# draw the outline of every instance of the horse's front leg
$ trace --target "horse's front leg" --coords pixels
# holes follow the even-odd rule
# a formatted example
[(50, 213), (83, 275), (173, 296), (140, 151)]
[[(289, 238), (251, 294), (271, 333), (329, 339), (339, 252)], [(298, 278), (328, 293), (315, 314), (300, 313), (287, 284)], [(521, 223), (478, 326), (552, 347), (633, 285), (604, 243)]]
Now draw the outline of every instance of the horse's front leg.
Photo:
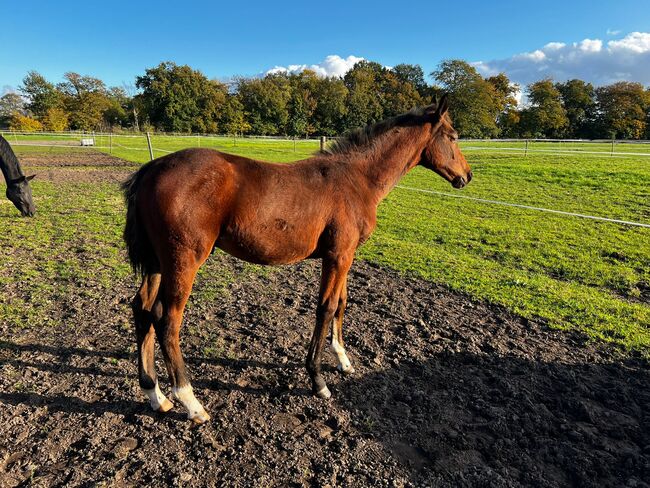
[(347, 302), (347, 276), (341, 290), (338, 302), (338, 306), (335, 315), (332, 329), (331, 346), (333, 351), (337, 356), (339, 363), (336, 368), (344, 374), (351, 374), (355, 371), (346, 353), (344, 345), (342, 328), (345, 309)]
[(306, 361), (306, 367), (312, 383), (312, 393), (322, 398), (326, 399), (330, 397), (331, 393), (326, 384), (321, 373), (322, 352), (328, 331), (329, 325), (333, 320), (339, 305), (339, 299), (347, 278), (348, 273), (353, 257), (353, 252), (345, 255), (323, 258), (322, 273), (319, 295), (319, 299), (316, 312), (316, 322)]
[(208, 421), (210, 417), (195, 396), (186, 369), (183, 357), (180, 348), (180, 330), (185, 306), (189, 297), (194, 279), (200, 263), (204, 262), (207, 252), (201, 261), (196, 260), (194, 252), (180, 247), (175, 250), (175, 255), (171, 266), (167, 263), (163, 263), (162, 270), (161, 298), (163, 311), (161, 319), (155, 324), (155, 331), (159, 341), (172, 386), (173, 397), (180, 402), (187, 411), (189, 419), (198, 424)]

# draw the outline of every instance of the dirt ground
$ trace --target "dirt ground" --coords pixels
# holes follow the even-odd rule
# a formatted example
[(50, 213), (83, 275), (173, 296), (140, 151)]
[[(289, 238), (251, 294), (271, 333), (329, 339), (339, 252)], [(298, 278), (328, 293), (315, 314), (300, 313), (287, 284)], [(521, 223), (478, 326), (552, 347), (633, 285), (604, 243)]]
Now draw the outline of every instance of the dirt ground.
[[(223, 486), (515, 486), (648, 487), (650, 482), (650, 368), (643, 358), (588, 341), (578, 333), (551, 330), (542, 323), (525, 320), (499, 308), (483, 304), (436, 285), (363, 262), (356, 262), (350, 275), (348, 308), (344, 328), (347, 350), (357, 373), (347, 378), (336, 373), (334, 355), (326, 354), (326, 378), (334, 397), (327, 401), (312, 397), (303, 364), (314, 318), (319, 265), (313, 262), (256, 272), (235, 259), (217, 252), (195, 286), (194, 297), (185, 318), (182, 345), (196, 394), (213, 418), (206, 424), (194, 428), (178, 406), (166, 415), (151, 412), (137, 385), (134, 335), (130, 325), (129, 299), (136, 290), (132, 278), (115, 284), (114, 293), (88, 304), (82, 284), (70, 288), (51, 329), (13, 331), (0, 321), (0, 486)], [(230, 284), (215, 293), (211, 287), (210, 272), (231, 275)], [(169, 390), (161, 361), (157, 366), (164, 392)]]
[(121, 182), (131, 173), (138, 168), (140, 164), (130, 162), (96, 151), (88, 149), (84, 149), (63, 154), (59, 153), (37, 152), (20, 155), (20, 160), (24, 170), (28, 174), (35, 174), (39, 181), (50, 181), (58, 183), (66, 183)]

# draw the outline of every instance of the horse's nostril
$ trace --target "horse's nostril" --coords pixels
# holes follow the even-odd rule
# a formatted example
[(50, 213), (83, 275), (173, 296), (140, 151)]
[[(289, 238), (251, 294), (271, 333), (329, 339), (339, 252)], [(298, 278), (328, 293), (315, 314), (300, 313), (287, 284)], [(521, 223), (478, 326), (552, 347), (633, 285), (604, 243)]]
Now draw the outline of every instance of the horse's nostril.
[(471, 170), (467, 173), (467, 180), (468, 184), (472, 179), (473, 177), (473, 174)]

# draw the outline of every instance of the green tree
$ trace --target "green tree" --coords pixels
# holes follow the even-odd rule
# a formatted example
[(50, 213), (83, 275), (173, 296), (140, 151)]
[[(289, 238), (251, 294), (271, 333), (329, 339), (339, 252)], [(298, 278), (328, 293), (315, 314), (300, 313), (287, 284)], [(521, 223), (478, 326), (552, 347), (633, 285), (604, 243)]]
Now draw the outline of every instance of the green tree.
[(118, 87), (111, 87), (107, 92), (107, 97), (108, 103), (102, 115), (105, 124), (109, 127), (113, 127), (118, 126), (123, 127), (129, 124), (131, 112), (131, 101), (124, 88)]
[(519, 118), (518, 103), (515, 95), (519, 89), (518, 85), (512, 83), (504, 72), (486, 79), (494, 90), (493, 98), (497, 113), (496, 120), (500, 135), (507, 135), (513, 137), (518, 129)]
[(647, 121), (650, 104), (649, 92), (639, 83), (625, 82), (619, 82), (611, 85), (600, 87), (595, 90), (598, 114), (596, 122), (599, 137), (611, 137), (629, 139), (638, 139), (647, 134)]
[(288, 106), (291, 95), (291, 88), (289, 77), (284, 74), (271, 74), (263, 78), (245, 79), (238, 80), (238, 93), (253, 133), (263, 135), (286, 134), (289, 117)]
[(388, 69), (381, 73), (380, 82), (380, 99), (382, 104), (383, 114), (384, 117), (391, 117), (408, 111), (413, 108), (424, 104), (424, 100), (416, 88), (411, 82), (402, 80), (393, 72)]
[(392, 71), (399, 80), (414, 87), (423, 99), (428, 99), (431, 94), (431, 90), (425, 80), (423, 69), (418, 64), (399, 64), (393, 67)]
[(65, 81), (56, 86), (62, 95), (63, 105), (68, 114), (70, 127), (74, 129), (87, 131), (104, 129), (106, 125), (104, 121), (104, 112), (109, 108), (110, 103), (104, 82), (94, 77), (80, 75), (74, 72), (68, 72), (64, 74)]
[(23, 84), (19, 87), (19, 91), (27, 98), (27, 104), (26, 108), (34, 115), (38, 117), (45, 115), (48, 109), (61, 106), (61, 94), (54, 85), (46, 80), (42, 75), (35, 71), (30, 71), (23, 80)]
[(314, 131), (320, 135), (333, 136), (342, 133), (345, 127), (345, 122), (348, 109), (346, 102), (349, 92), (343, 80), (339, 78), (319, 78), (314, 88), (314, 97), (316, 101), (316, 105), (313, 116)]
[(135, 85), (142, 90), (139, 99), (150, 122), (161, 130), (177, 132), (209, 132), (214, 133), (219, 130), (218, 123), (221, 111), (226, 101), (227, 91), (225, 86), (217, 81), (208, 79), (204, 74), (185, 65), (179, 66), (171, 62), (165, 62), (153, 68), (147, 69), (144, 76), (137, 76)]
[(250, 131), (251, 127), (249, 123), (246, 120), (243, 106), (239, 99), (238, 95), (229, 95), (221, 113), (220, 125), (227, 134), (234, 135), (241, 135)]
[(432, 76), (450, 96), (450, 111), (455, 127), (461, 136), (478, 138), (487, 137), (495, 137), (500, 133), (497, 124), (497, 120), (502, 108), (499, 95), (494, 85), (485, 80), (472, 65), (462, 60), (445, 60), (439, 65), (437, 70), (431, 73)]
[(593, 85), (578, 79), (574, 79), (561, 83), (556, 83), (555, 86), (560, 93), (562, 104), (567, 113), (568, 125), (565, 132), (565, 136), (572, 137), (589, 137), (592, 133), (593, 129), (592, 124), (596, 106), (595, 99), (595, 91)]
[(288, 120), (287, 133), (294, 136), (307, 136), (315, 131), (314, 120), (314, 114), (317, 104), (315, 96), (319, 79), (314, 71), (306, 70), (300, 73), (294, 74), (289, 77), (291, 86), (291, 96), (287, 105), (288, 115)]
[(527, 88), (528, 100), (530, 105), (522, 111), (521, 116), (522, 135), (525, 137), (562, 137), (565, 129), (568, 125), (567, 113), (562, 104), (562, 98), (560, 92), (549, 78), (530, 84)]
[(19, 94), (10, 92), (0, 97), (0, 126), (4, 126), (8, 125), (14, 113), (24, 113), (24, 108), (25, 104), (23, 98)]
[(384, 119), (384, 112), (381, 98), (380, 83), (384, 69), (379, 63), (364, 61), (360, 61), (354, 65), (352, 69), (348, 71), (344, 77), (344, 81), (348, 92), (348, 96), (346, 104), (348, 108), (344, 128), (348, 130), (374, 123)]

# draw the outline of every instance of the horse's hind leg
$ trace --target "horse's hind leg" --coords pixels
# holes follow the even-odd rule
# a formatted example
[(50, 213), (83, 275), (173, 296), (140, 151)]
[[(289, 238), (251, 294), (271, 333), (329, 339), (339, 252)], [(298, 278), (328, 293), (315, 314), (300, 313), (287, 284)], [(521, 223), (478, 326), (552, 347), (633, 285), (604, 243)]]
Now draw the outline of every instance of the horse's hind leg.
[(188, 418), (197, 423), (203, 423), (211, 418), (195, 397), (186, 370), (180, 347), (180, 329), (182, 322), (184, 308), (189, 297), (194, 279), (199, 266), (209, 256), (209, 249), (199, 261), (194, 252), (180, 248), (175, 250), (173, 262), (163, 267), (162, 287), (161, 294), (163, 310), (161, 320), (156, 323), (155, 329), (172, 385), (172, 391), (175, 398), (180, 401), (188, 412)]
[(338, 305), (333, 321), (331, 343), (332, 349), (337, 356), (339, 363), (336, 368), (344, 374), (351, 374), (355, 371), (348, 358), (346, 352), (344, 345), (342, 329), (344, 314), (347, 302), (347, 284), (344, 282), (340, 293)]
[(162, 275), (156, 273), (144, 276), (141, 286), (132, 304), (135, 320), (138, 354), (139, 385), (149, 399), (152, 409), (161, 412), (166, 412), (174, 406), (160, 390), (155, 369), (154, 354), (154, 346), (155, 334), (153, 324), (161, 318), (162, 310), (161, 304), (157, 299)]

